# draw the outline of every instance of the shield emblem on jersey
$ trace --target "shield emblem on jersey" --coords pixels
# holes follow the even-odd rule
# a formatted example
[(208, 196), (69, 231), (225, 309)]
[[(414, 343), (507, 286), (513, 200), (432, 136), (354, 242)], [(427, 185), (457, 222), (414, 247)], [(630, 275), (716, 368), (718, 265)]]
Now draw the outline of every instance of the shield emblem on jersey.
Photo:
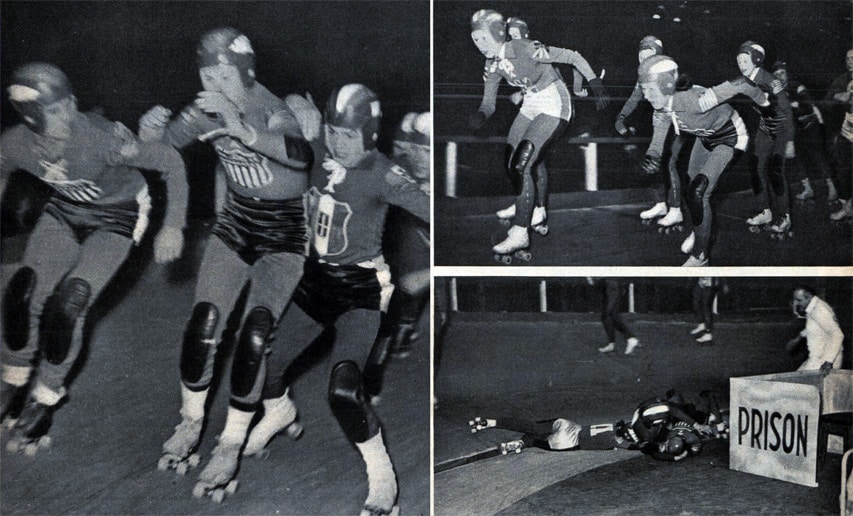
[(310, 226), (312, 234), (312, 244), (320, 257), (340, 255), (348, 249), (348, 223), (352, 215), (352, 208), (346, 203), (341, 203), (328, 194), (320, 194), (316, 187), (312, 187), (308, 193), (308, 208), (310, 216)]

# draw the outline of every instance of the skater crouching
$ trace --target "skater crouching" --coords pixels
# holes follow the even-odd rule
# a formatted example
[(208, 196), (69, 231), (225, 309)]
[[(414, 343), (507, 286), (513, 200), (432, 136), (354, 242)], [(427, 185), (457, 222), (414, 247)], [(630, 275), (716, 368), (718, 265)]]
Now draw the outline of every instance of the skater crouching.
[[(24, 122), (4, 131), (0, 139), (0, 195), (5, 189), (6, 176), (20, 168), (45, 182), (54, 190), (28, 241), (22, 264), (7, 283), (3, 302), (2, 385), (0, 393), (0, 421), (8, 416), (18, 416), (9, 445), (12, 450), (25, 446), (27, 453), (35, 453), (39, 444), (46, 445), (53, 414), (66, 394), (66, 378), (82, 347), (84, 322), (90, 308), (146, 230), (151, 203), (146, 182), (139, 169), (158, 170), (166, 181), (168, 203), (163, 227), (155, 240), (155, 261), (168, 262), (180, 256), (183, 245), (183, 230), (187, 191), (184, 163), (176, 150), (164, 144), (139, 142), (127, 128), (93, 113), (81, 113), (67, 77), (57, 67), (44, 63), (30, 63), (15, 70), (8, 91), (10, 101)], [(26, 392), (30, 394), (20, 415), (16, 411)]]

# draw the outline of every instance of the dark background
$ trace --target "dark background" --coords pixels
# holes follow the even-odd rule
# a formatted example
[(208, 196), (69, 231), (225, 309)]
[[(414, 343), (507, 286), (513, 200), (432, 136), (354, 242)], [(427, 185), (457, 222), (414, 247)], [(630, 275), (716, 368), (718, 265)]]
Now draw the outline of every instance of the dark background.
[[(158, 103), (176, 111), (193, 99), (201, 87), (194, 55), (201, 34), (216, 27), (231, 26), (247, 35), (255, 51), (257, 80), (277, 95), (310, 92), (321, 109), (333, 89), (349, 82), (361, 82), (375, 91), (382, 102), (384, 115), (380, 149), (387, 150), (395, 126), (406, 112), (430, 110), (429, 1), (318, 2), (252, 1), (71, 1), (43, 2), (3, 0), (0, 4), (0, 82), (4, 90), (0, 123), (5, 127), (19, 120), (4, 94), (14, 68), (34, 59), (55, 64), (68, 75), (82, 111), (98, 108), (110, 119), (120, 121), (135, 130), (139, 116)], [(209, 186), (196, 181), (194, 176), (211, 171), (215, 158), (210, 145), (198, 144), (187, 150), (190, 181), (193, 193), (189, 216), (204, 217), (211, 213)], [(39, 186), (18, 184), (17, 190), (34, 190)]]

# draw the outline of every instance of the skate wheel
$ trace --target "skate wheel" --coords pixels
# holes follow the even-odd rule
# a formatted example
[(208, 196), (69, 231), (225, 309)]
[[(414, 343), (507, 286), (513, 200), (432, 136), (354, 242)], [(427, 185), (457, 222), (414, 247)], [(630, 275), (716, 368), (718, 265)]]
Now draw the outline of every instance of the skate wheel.
[(519, 448), (518, 448), (514, 450), (516, 454), (520, 454), (522, 450)]
[(532, 257), (531, 253), (527, 251), (517, 251), (515, 254), (516, 257), (524, 261), (529, 261)]
[(499, 221), (501, 225), (505, 227), (509, 227), (511, 223), (509, 219), (506, 219), (500, 218)]
[(200, 483), (198, 483), (194, 486), (193, 491), (193, 497), (197, 498), (201, 498), (206, 494), (206, 490), (204, 485)]
[(512, 257), (508, 255), (504, 255), (496, 254), (494, 256), (495, 261), (497, 261), (504, 264), (504, 265), (508, 265), (512, 263)]
[(32, 457), (36, 455), (39, 449), (39, 447), (38, 443), (28, 443), (24, 448), (24, 454), (29, 457)]
[(255, 457), (260, 460), (264, 460), (268, 459), (271, 453), (269, 449), (270, 448), (264, 448), (254, 454), (254, 458)]
[(6, 451), (12, 453), (17, 453), (20, 449), (21, 445), (19, 441), (15, 439), (13, 439), (8, 442), (7, 443), (6, 447)]
[(189, 470), (189, 466), (188, 462), (183, 461), (179, 462), (175, 465), (175, 473), (181, 476), (185, 476)]
[(158, 460), (157, 469), (160, 471), (166, 471), (168, 470), (171, 463), (171, 460), (166, 456), (160, 456), (162, 457)]
[(541, 236), (545, 236), (547, 235), (549, 231), (549, 227), (546, 225), (541, 225), (534, 227), (534, 231), (541, 235)]
[(507, 455), (508, 453), (509, 452), (505, 449), (502, 449), (501, 452), (502, 455)]
[(189, 466), (193, 468), (197, 467), (200, 463), (200, 457), (199, 455), (194, 453), (189, 456), (186, 461)]
[[(294, 441), (300, 439), (304, 432), (304, 428), (302, 424), (298, 422), (294, 422), (286, 428), (286, 433), (289, 438)], [(374, 397), (377, 399), (379, 397)]]
[(212, 491), (210, 495), (211, 498), (215, 503), (220, 504), (225, 500), (226, 494), (224, 489), (217, 489)]
[(647, 226), (651, 224), (652, 220), (653, 219), (641, 219), (642, 224)]
[(750, 225), (749, 230), (751, 233), (759, 233), (761, 230), (761, 228), (757, 226), (751, 226)]
[(225, 494), (231, 496), (235, 494), (237, 490), (239, 485), (239, 481), (235, 479), (236, 480), (231, 480), (226, 486), (224, 490)]

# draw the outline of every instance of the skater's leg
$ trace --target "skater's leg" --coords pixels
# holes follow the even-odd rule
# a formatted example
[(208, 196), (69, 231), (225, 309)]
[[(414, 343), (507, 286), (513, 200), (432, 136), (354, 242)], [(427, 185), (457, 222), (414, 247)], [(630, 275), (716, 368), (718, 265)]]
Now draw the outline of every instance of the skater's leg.
[(720, 176), (734, 155), (734, 149), (725, 145), (719, 145), (709, 150), (701, 141), (697, 140), (693, 146), (688, 173), (691, 185), (687, 192), (688, 204), (694, 224), (695, 241), (691, 256), (709, 258), (709, 243), (713, 220), (713, 215), (710, 200)]
[[(756, 163), (752, 178), (753, 190), (756, 197), (756, 213), (771, 208), (770, 199), (770, 182), (768, 172), (770, 161), (774, 148), (774, 140), (764, 132), (760, 130), (757, 131), (754, 139)], [(695, 148), (699, 142), (696, 141)]]
[(532, 439), (541, 440), (546, 439), (551, 434), (553, 424), (555, 419), (536, 421), (518, 418), (508, 417), (499, 417), (495, 419), (495, 427), (498, 428), (523, 433), (529, 435)]

